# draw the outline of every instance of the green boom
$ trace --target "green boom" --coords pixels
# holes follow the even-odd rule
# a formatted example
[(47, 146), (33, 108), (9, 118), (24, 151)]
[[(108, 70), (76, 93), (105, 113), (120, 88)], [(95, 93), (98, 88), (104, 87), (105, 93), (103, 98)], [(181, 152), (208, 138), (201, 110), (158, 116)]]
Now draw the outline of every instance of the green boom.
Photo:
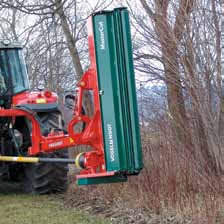
[(125, 8), (118, 8), (111, 11), (103, 11), (92, 15), (95, 45), (98, 79), (98, 83), (100, 91), (100, 96), (102, 123), (104, 139), (106, 166), (107, 171), (116, 171), (130, 175), (139, 173), (143, 166), (141, 145), (138, 116), (136, 95), (135, 78), (133, 65), (132, 50), (130, 27), (128, 10)]

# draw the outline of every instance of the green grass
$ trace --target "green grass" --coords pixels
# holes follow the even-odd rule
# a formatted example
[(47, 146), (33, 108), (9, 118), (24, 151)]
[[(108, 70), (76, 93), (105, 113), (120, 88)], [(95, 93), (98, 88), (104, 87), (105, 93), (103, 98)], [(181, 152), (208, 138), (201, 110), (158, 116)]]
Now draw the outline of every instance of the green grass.
[(88, 224), (92, 223), (97, 224), (106, 224), (110, 222), (105, 220), (103, 218), (95, 217), (77, 210), (73, 209), (68, 209), (64, 208), (61, 201), (48, 196), (21, 195), (0, 195), (0, 224)]

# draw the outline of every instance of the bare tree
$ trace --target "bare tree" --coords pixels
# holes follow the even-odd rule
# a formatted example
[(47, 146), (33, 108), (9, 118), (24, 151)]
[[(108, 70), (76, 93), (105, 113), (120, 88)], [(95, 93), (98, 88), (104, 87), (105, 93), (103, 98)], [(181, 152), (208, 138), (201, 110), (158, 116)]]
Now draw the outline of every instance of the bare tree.
[[(135, 32), (133, 36), (134, 42), (134, 51), (136, 67), (137, 71), (146, 76), (144, 79), (146, 83), (153, 81), (164, 82), (167, 88), (168, 117), (172, 125), (172, 131), (177, 142), (176, 147), (181, 148), (180, 142), (196, 159), (199, 154), (203, 155), (202, 163), (206, 165), (208, 169), (218, 172), (222, 169), (222, 153), (220, 141), (217, 131), (218, 107), (220, 103), (220, 44), (219, 23), (220, 3), (208, 1), (174, 1), (141, 0), (141, 6), (144, 8), (145, 14), (141, 14), (136, 8), (141, 7), (137, 2), (135, 5), (129, 4), (133, 18), (132, 23)], [(147, 76), (144, 74), (151, 74)]]
[(165, 80), (167, 88), (167, 97), (170, 115), (171, 116), (174, 129), (180, 141), (185, 144), (187, 142), (191, 147), (191, 140), (188, 134), (187, 130), (189, 126), (186, 114), (182, 87), (181, 78), (179, 70), (178, 53), (178, 48), (184, 32), (185, 32), (185, 28), (186, 22), (189, 18), (190, 13), (193, 7), (194, 1), (180, 1), (174, 21), (173, 28), (172, 27), (168, 20), (168, 11), (169, 1), (154, 1), (154, 12), (145, 0), (141, 0), (141, 3), (147, 14), (153, 22), (160, 46), (161, 46), (162, 57), (162, 61), (164, 68)]

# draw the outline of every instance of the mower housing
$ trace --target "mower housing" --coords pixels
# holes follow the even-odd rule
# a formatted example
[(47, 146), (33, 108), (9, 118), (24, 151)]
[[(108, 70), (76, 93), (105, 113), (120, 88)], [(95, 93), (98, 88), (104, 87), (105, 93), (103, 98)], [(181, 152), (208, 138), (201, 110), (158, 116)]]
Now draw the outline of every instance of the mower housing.
[(82, 178), (78, 179), (79, 184), (86, 184), (95, 183), (125, 181), (127, 175), (138, 174), (143, 167), (142, 154), (137, 106), (135, 80), (132, 53), (131, 34), (130, 30), (128, 9), (124, 8), (118, 8), (112, 11), (102, 11), (94, 14), (89, 18), (88, 27), (90, 43), (90, 47), (94, 44), (95, 58), (96, 62), (100, 103), (104, 148), (104, 153), (107, 172), (114, 171), (115, 175), (111, 177)]

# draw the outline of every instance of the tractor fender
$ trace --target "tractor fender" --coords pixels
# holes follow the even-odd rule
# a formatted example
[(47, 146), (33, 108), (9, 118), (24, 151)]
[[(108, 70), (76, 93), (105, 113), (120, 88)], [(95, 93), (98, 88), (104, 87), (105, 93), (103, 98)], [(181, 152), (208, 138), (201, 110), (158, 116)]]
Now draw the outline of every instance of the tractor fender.
[(56, 103), (53, 103), (49, 104), (24, 104), (18, 105), (15, 107), (22, 109), (24, 109), (31, 112), (38, 112), (36, 113), (43, 112), (49, 113), (52, 112), (61, 112), (61, 111), (58, 104)]

